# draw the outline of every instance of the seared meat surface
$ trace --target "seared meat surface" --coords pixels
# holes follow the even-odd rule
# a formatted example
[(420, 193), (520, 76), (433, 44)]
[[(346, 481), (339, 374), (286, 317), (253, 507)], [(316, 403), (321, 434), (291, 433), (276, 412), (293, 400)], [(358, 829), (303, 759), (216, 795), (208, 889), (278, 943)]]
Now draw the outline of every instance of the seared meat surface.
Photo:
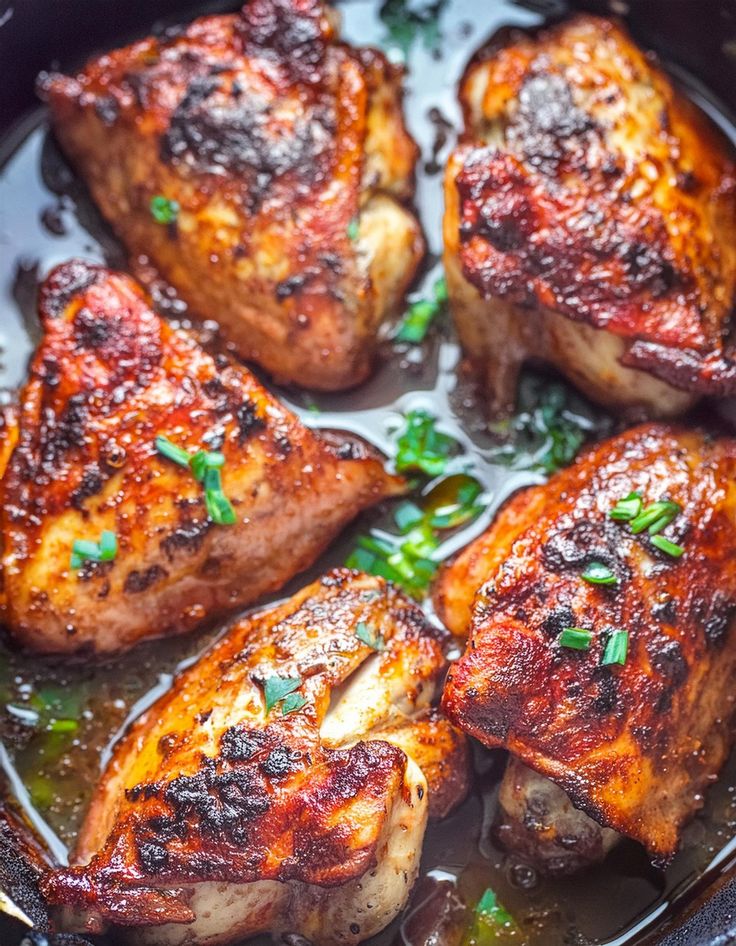
[[(427, 623), (418, 608), (381, 579), (343, 569), (333, 571), (281, 605), (240, 621), (216, 646), (176, 680), (171, 691), (144, 713), (120, 743), (101, 779), (80, 836), (74, 867), (49, 873), (43, 887), (51, 902), (66, 906), (66, 925), (94, 932), (109, 923), (136, 928), (128, 935), (134, 943), (222, 945), (261, 931), (301, 934), (316, 944), (356, 944), (386, 927), (405, 903), (417, 871), (427, 817), (444, 814), (462, 799), (467, 789), (468, 757), (464, 740), (432, 706), (446, 667), (442, 635)], [(290, 687), (273, 689), (277, 681), (291, 681)]]
[[(340, 42), (319, 0), (250, 0), (239, 14), (201, 18), (184, 30), (141, 41), (93, 60), (76, 78), (54, 75), (41, 80), (58, 140), (87, 182), (95, 201), (133, 256), (153, 265), (200, 316), (216, 320), (241, 356), (259, 363), (280, 379), (329, 391), (357, 385), (369, 374), (380, 323), (398, 306), (424, 251), (419, 224), (402, 203), (411, 197), (417, 148), (405, 129), (401, 109), (400, 73), (378, 51), (352, 48)], [(179, 205), (170, 224), (156, 222), (150, 206), (156, 197)]]
[[(454, 632), (470, 631), (468, 649), (449, 674), (442, 705), (452, 721), (490, 747), (505, 747), (531, 769), (549, 778), (568, 794), (573, 805), (601, 824), (643, 843), (652, 857), (665, 862), (676, 851), (681, 828), (701, 805), (704, 788), (717, 776), (731, 746), (736, 654), (736, 440), (713, 438), (698, 430), (652, 424), (635, 428), (586, 451), (572, 466), (551, 478), (548, 484), (518, 494), (498, 516), (489, 531), (443, 571), (438, 583), (437, 608)], [(636, 491), (645, 512), (653, 502), (672, 502), (670, 523), (654, 533), (610, 516), (612, 509)], [(622, 663), (605, 663), (613, 632), (628, 632), (628, 654)], [(588, 649), (576, 649), (563, 643), (566, 628), (581, 629)], [(593, 584), (582, 576), (595, 562), (611, 584)], [(529, 799), (507, 795), (507, 809), (529, 807)], [(580, 831), (579, 856), (592, 849)], [(537, 789), (528, 778), (521, 794)]]
[(519, 366), (530, 357), (552, 363), (592, 398), (635, 415), (672, 416), (686, 409), (701, 396), (736, 393), (736, 369), (732, 317), (736, 291), (736, 181), (732, 150), (714, 127), (615, 22), (582, 15), (532, 35), (512, 30), (480, 52), (467, 71), (459, 91), (466, 121), (464, 139), (449, 162), (446, 179), (445, 258), (452, 309), (463, 345), (486, 379), (492, 411), (507, 410), (513, 403)]
[[(400, 481), (386, 474), (380, 460), (359, 443), (333, 444), (307, 429), (243, 368), (209, 356), (188, 333), (173, 329), (153, 312), (143, 293), (130, 278), (79, 261), (59, 266), (42, 286), (40, 308), (44, 337), (32, 363), (30, 379), (22, 394), (18, 431), (10, 424), (5, 436), (18, 438), (0, 483), (5, 622), (22, 644), (45, 651), (118, 651), (143, 638), (186, 631), (203, 620), (250, 603), (310, 565), (341, 528), (363, 508), (402, 489)], [(185, 461), (199, 449), (222, 456), (221, 486), (234, 511), (234, 524), (216, 524), (206, 502), (207, 493)], [(71, 562), (75, 540), (99, 542), (104, 531), (115, 533), (118, 551), (112, 560)], [(184, 467), (162, 454), (155, 444), (160, 435), (184, 452)]]

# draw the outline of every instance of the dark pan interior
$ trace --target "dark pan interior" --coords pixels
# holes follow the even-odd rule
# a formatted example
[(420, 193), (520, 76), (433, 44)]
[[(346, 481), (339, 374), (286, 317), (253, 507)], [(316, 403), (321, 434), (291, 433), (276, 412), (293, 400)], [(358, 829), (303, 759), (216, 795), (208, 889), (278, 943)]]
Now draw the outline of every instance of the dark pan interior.
[[(193, 2), (189, 0), (157, 0), (154, 4), (141, 0), (0, 0), (0, 154), (9, 150), (21, 119), (38, 105), (33, 88), (39, 72), (50, 67), (72, 68), (92, 53), (147, 33), (153, 21), (183, 22), (199, 14), (234, 8), (233, 2)], [(703, 100), (714, 97), (722, 104), (721, 113), (727, 120), (736, 115), (736, 0), (617, 0), (570, 3), (554, 0), (527, 0), (518, 4), (544, 16), (557, 17), (574, 8), (623, 15), (640, 44), (656, 50), (676, 76), (679, 69), (702, 83)], [(666, 946), (721, 946), (736, 941), (736, 876), (728, 870), (719, 877), (705, 877), (688, 894), (687, 920), (676, 930), (648, 941)], [(16, 946), (20, 935), (4, 927), (0, 919), (0, 946)], [(479, 21), (496, 0), (476, 0)]]

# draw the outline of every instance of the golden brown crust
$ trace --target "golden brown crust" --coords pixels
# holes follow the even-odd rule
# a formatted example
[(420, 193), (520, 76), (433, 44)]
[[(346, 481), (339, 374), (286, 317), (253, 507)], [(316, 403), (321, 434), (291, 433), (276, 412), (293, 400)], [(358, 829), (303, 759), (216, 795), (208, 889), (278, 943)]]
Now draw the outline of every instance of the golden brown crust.
[[(411, 197), (417, 149), (402, 123), (400, 73), (376, 50), (356, 50), (337, 41), (319, 0), (251, 0), (238, 15), (204, 17), (173, 36), (147, 39), (95, 59), (76, 78), (54, 75), (43, 82), (57, 137), (84, 176), (99, 207), (135, 257), (144, 255), (200, 315), (218, 321), (241, 355), (258, 362), (280, 378), (315, 388), (338, 389), (359, 384), (370, 370), (379, 324), (400, 301), (422, 255), (423, 242), (417, 221), (398, 202)], [(158, 194), (179, 202), (177, 223), (164, 227), (153, 220), (149, 201)], [(390, 259), (374, 239), (375, 216), (392, 230)]]
[[(45, 334), (31, 367), (31, 377), (21, 396), (20, 433), (2, 482), (3, 565), (9, 627), (22, 643), (44, 650), (119, 650), (145, 637), (183, 631), (274, 590), (315, 559), (328, 542), (358, 511), (401, 488), (398, 480), (385, 474), (380, 460), (359, 444), (334, 447), (303, 426), (243, 368), (211, 358), (186, 332), (174, 330), (154, 313), (142, 292), (129, 277), (78, 261), (56, 268), (41, 289), (41, 317)], [(163, 434), (183, 449), (220, 448), (226, 458), (221, 477), (238, 519), (234, 525), (216, 526), (207, 515), (203, 489), (190, 472), (158, 454), (155, 436)], [(69, 568), (74, 539), (98, 540), (103, 529), (116, 532), (119, 548), (115, 561)]]
[[(268, 880), (339, 887), (375, 868), (384, 853), (378, 846), (397, 795), (414, 806), (426, 805), (423, 780), (418, 795), (407, 781), (407, 756), (399, 745), (426, 742), (429, 731), (437, 754), (451, 749), (449, 763), (467, 755), (463, 737), (429, 707), (444, 672), (443, 636), (429, 625), (418, 608), (381, 579), (342, 569), (328, 574), (285, 603), (239, 622), (212, 650), (178, 678), (171, 691), (140, 717), (119, 745), (102, 778), (77, 844), (76, 861), (90, 864), (49, 873), (43, 887), (51, 902), (79, 908), (96, 917), (128, 926), (192, 921), (185, 892), (174, 888), (210, 881), (245, 884)], [(391, 699), (376, 720), (358, 715), (356, 726), (329, 745), (322, 735), (335, 693), (360, 670), (365, 673), (371, 661), (379, 686), (373, 688), (360, 677), (360, 703)], [(280, 705), (269, 712), (264, 708), (264, 684), (273, 675), (302, 681), (296, 693), (307, 702), (302, 709), (284, 716)], [(460, 801), (468, 787), (459, 770), (427, 781), (441, 797), (441, 814)], [(355, 636), (360, 621), (382, 636), (386, 648), (377, 654)], [(261, 928), (279, 929), (279, 919), (273, 915)], [(437, 771), (438, 761), (428, 749), (426, 762)]]
[[(665, 859), (675, 852), (681, 827), (700, 805), (701, 792), (722, 766), (732, 740), (729, 724), (734, 702), (733, 677), (736, 666), (736, 479), (736, 442), (661, 424), (637, 427), (588, 451), (547, 485), (519, 494), (491, 528), (504, 550), (501, 561), (488, 536), (478, 540), (443, 577), (443, 586), (471, 581), (471, 586), (455, 591), (463, 614), (488, 562), (474, 606), (468, 650), (451, 671), (442, 704), (452, 721), (488, 745), (505, 747), (527, 764), (558, 783), (579, 807), (600, 822), (642, 842), (652, 854)], [(683, 508), (665, 534), (686, 549), (681, 558), (674, 559), (653, 547), (646, 532), (636, 537), (625, 524), (609, 519), (610, 508), (635, 489), (649, 502), (669, 498)], [(624, 666), (600, 666), (602, 651), (610, 629), (629, 631), (629, 656)], [(595, 631), (589, 652), (560, 647), (557, 638), (564, 627), (582, 627)], [(616, 587), (593, 586), (582, 579), (581, 572), (591, 560), (605, 563), (619, 578)], [(525, 528), (519, 529), (527, 500)], [(509, 515), (510, 539), (503, 536)]]
[(613, 21), (582, 15), (532, 35), (513, 30), (477, 57), (464, 77), (460, 92), (466, 120), (464, 142), (450, 163), (448, 187), (456, 187), (459, 203), (451, 223), (459, 231), (458, 260), (464, 277), (485, 298), (517, 306), (517, 319), (537, 308), (611, 334), (624, 342), (618, 358), (622, 365), (647, 372), (673, 387), (702, 394), (724, 395), (736, 391), (736, 361), (733, 350), (732, 314), (736, 288), (736, 177), (732, 151), (716, 128), (672, 84), (656, 64), (636, 47), (623, 28)]

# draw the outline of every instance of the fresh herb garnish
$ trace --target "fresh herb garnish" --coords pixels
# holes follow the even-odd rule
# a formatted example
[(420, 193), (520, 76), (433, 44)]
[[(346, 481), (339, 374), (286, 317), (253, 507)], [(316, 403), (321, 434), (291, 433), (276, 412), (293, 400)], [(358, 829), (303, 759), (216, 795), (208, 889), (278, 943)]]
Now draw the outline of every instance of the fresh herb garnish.
[(651, 539), (651, 544), (661, 551), (670, 556), (676, 558), (680, 557), (684, 554), (685, 548), (669, 540), (665, 537), (656, 533)]
[(449, 0), (431, 0), (431, 2), (410, 2), (410, 0), (385, 0), (379, 11), (380, 18), (387, 28), (388, 33), (384, 45), (400, 51), (405, 60), (417, 39), (421, 38), (426, 49), (431, 50), (439, 48), (440, 35), (439, 18)]
[(494, 891), (490, 888), (485, 891), (477, 905), (474, 914), (472, 923), (463, 941), (463, 946), (491, 946), (501, 941), (505, 931), (516, 930), (516, 926), (512, 917), (504, 907), (500, 904)]
[(394, 512), (394, 520), (401, 533), (405, 534), (424, 520), (425, 514), (416, 504), (410, 501), (405, 501), (398, 506)]
[(164, 195), (157, 195), (151, 198), (150, 205), (150, 211), (152, 216), (157, 223), (164, 225), (173, 224), (177, 219), (180, 207), (177, 201), (166, 198)]
[(582, 573), (582, 578), (589, 583), (599, 585), (613, 585), (617, 583), (617, 577), (610, 568), (601, 562), (594, 561), (589, 564)]
[(99, 542), (88, 540), (78, 539), (73, 542), (70, 564), (72, 569), (77, 570), (81, 568), (86, 561), (101, 562), (112, 561), (117, 556), (118, 544), (116, 533), (106, 530), (101, 533)]
[(615, 664), (624, 665), (627, 657), (629, 635), (628, 631), (622, 630), (614, 630), (609, 636), (601, 660), (601, 665), (610, 665)]
[(233, 525), (238, 520), (233, 507), (223, 490), (221, 470), (225, 463), (225, 456), (220, 451), (208, 451), (201, 449), (192, 454), (174, 444), (162, 434), (155, 438), (156, 449), (162, 456), (183, 467), (189, 468), (194, 478), (203, 485), (205, 503), (209, 518), (217, 525)]
[(444, 309), (448, 299), (446, 281), (443, 277), (436, 281), (433, 287), (433, 298), (429, 300), (420, 300), (412, 303), (403, 318), (394, 337), (398, 341), (416, 344), (421, 343), (425, 338), (429, 329), (436, 318)]
[(365, 622), (362, 621), (357, 624), (355, 632), (355, 637), (371, 649), (378, 652), (385, 650), (385, 641), (382, 635), (378, 631), (371, 627)]
[(302, 696), (294, 692), (301, 686), (303, 681), (300, 677), (286, 678), (275, 676), (264, 681), (263, 688), (266, 714), (270, 713), (278, 704), (282, 702), (282, 715), (301, 709), (306, 703)]
[[(463, 474), (458, 474), (447, 478), (433, 490), (439, 500), (433, 506), (429, 521), (432, 527), (440, 529), (456, 528), (467, 523), (479, 515), (483, 508), (483, 504), (479, 501), (482, 491), (481, 484), (473, 478)], [(456, 487), (455, 496), (444, 499), (448, 491), (448, 487)], [(434, 498), (430, 493), (430, 501)]]
[(591, 631), (586, 629), (574, 627), (568, 627), (563, 629), (558, 638), (560, 646), (572, 649), (581, 650), (589, 650), (593, 639), (593, 635)]
[(603, 435), (610, 426), (610, 421), (600, 412), (596, 411), (573, 392), (561, 385), (526, 371), (519, 384), (516, 412), (512, 420), (494, 424), (492, 430), (506, 441), (491, 451), (491, 458), (496, 462), (515, 470), (530, 470), (550, 475), (567, 466), (573, 461), (585, 441), (595, 435)]
[(352, 218), (348, 225), (347, 230), (347, 234), (348, 238), (352, 241), (357, 241), (359, 234), (359, 220), (357, 216)]
[(647, 529), (650, 535), (655, 535), (668, 525), (681, 512), (681, 507), (676, 503), (668, 501), (659, 501), (650, 504), (639, 513), (629, 524), (632, 533), (636, 535)]
[(397, 441), (396, 468), (399, 472), (420, 471), (431, 477), (438, 476), (445, 471), (449, 457), (458, 444), (454, 438), (437, 430), (435, 418), (425, 410), (417, 409), (408, 412), (405, 416), (405, 428)]
[(610, 518), (620, 521), (629, 521), (635, 519), (641, 511), (643, 501), (641, 495), (637, 492), (631, 492), (628, 496), (623, 499), (617, 501), (616, 505), (610, 510), (609, 514)]

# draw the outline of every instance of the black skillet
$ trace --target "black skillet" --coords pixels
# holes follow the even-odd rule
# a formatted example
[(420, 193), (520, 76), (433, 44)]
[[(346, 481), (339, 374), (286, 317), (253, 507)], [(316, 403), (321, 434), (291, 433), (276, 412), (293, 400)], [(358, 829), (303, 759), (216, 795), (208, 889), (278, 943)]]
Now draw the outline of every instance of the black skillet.
[[(3, 140), (11, 141), (27, 113), (38, 105), (33, 92), (37, 73), (50, 67), (73, 68), (88, 55), (147, 33), (154, 21), (183, 22), (201, 13), (233, 7), (232, 2), (196, 3), (191, 0), (53, 0), (0, 0), (0, 154)], [(556, 17), (575, 7), (623, 16), (641, 45), (656, 50), (672, 72), (690, 75), (689, 88), (719, 102), (719, 110), (729, 121), (729, 109), (736, 116), (736, 0), (592, 0), (578, 3), (553, 0), (528, 0), (520, 5), (544, 16)], [(679, 899), (677, 912), (653, 936), (633, 941), (661, 946), (722, 946), (736, 941), (736, 871), (730, 870), (704, 875)], [(34, 901), (32, 876), (19, 871), (15, 880), (25, 889), (34, 919), (43, 927), (43, 906)], [(7, 884), (13, 869), (9, 838), (0, 829), (0, 877)], [(15, 946), (24, 938), (19, 926), (0, 919), (0, 946)], [(47, 938), (41, 934), (34, 934), (23, 943), (59, 946), (82, 942), (75, 938)], [(479, 30), (476, 46), (483, 37), (482, 22), (497, 0), (474, 0)], [(8, 316), (4, 309), (0, 313), (0, 329)], [(13, 351), (3, 353), (6, 361), (13, 358)]]

